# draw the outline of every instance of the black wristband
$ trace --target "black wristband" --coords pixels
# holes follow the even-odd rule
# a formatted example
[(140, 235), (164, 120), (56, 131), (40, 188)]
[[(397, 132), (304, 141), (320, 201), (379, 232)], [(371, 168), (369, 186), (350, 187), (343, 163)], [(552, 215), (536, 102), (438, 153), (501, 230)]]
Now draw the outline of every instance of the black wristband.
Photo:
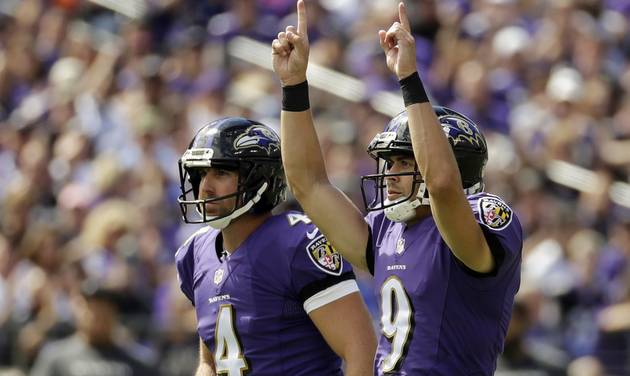
[(309, 96), (308, 87), (308, 83), (309, 82), (305, 81), (299, 84), (291, 86), (284, 86), (282, 89), (283, 98), (282, 99), (282, 111), (298, 112), (302, 112), (310, 108)]
[(422, 82), (417, 72), (414, 73), (400, 80), (399, 83), (402, 91), (404, 102), (405, 107), (417, 103), (424, 103), (429, 102), (429, 100)]

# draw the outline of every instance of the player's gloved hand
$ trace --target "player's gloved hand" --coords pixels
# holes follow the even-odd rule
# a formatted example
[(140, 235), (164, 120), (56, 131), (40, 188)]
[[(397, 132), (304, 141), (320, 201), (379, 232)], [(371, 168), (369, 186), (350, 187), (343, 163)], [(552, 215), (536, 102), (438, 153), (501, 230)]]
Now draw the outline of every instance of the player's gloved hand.
[(297, 29), (291, 25), (287, 27), (285, 31), (278, 34), (278, 38), (272, 42), (272, 58), (273, 68), (283, 86), (292, 86), (306, 81), (306, 72), (308, 63), (309, 45), (307, 30), (306, 10), (304, 0), (297, 1), (297, 10), (298, 18)]
[(410, 25), (403, 2), (400, 2), (398, 7), (399, 13), (399, 22), (394, 22), (388, 31), (383, 30), (379, 30), (379, 34), (380, 44), (386, 55), (387, 66), (397, 77), (400, 80), (407, 77), (416, 71), (416, 53), (415, 40), (410, 30)]

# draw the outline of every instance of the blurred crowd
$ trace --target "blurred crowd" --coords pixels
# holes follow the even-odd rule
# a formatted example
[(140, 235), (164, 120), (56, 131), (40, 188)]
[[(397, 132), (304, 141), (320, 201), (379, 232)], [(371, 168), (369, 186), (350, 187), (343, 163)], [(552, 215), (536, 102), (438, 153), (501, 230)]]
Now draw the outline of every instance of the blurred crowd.
[[(233, 57), (226, 46), (235, 36), (244, 36), (269, 44), (283, 26), (295, 23), (294, 0), (164, 0), (109, 2), (143, 7), (144, 15), (134, 19), (82, 0), (1, 0), (0, 11), (0, 375), (80, 375), (83, 367), (99, 367), (102, 375), (158, 374), (192, 375), (199, 353), (194, 310), (178, 288), (173, 260), (175, 250), (197, 227), (183, 224), (177, 203), (179, 192), (178, 159), (197, 129), (218, 117), (240, 115), (279, 126), (280, 86), (271, 72)], [(630, 208), (610, 199), (613, 182), (630, 182), (630, 1), (619, 0), (406, 0), (416, 40), (419, 70), (434, 102), (468, 114), (486, 134), (491, 152), (486, 174), (486, 189), (507, 199), (519, 215), (526, 235), (522, 282), (497, 375), (630, 375)], [(328, 92), (311, 89), (311, 102), (331, 177), (362, 208), (359, 176), (376, 168), (364, 150), (375, 133), (383, 129), (389, 118), (371, 107), (372, 96), (381, 91), (398, 92), (398, 84), (386, 68), (376, 33), (396, 19), (396, 0), (308, 0), (312, 62), (359, 79), (367, 86), (366, 97), (356, 102), (341, 100)], [(552, 161), (564, 161), (591, 171), (593, 178), (571, 188), (556, 183), (547, 175)], [(379, 316), (369, 276), (359, 274), (361, 286), (374, 318)], [(278, 210), (296, 206), (290, 201)], [(257, 58), (270, 59), (270, 52)]]

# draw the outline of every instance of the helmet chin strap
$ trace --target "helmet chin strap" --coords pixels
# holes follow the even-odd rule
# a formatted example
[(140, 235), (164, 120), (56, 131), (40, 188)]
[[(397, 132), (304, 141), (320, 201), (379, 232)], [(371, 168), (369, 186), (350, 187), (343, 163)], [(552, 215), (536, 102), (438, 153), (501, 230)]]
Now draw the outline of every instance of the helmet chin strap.
[[(395, 201), (399, 202), (389, 207), (384, 210), (386, 217), (393, 222), (405, 222), (413, 218), (416, 214), (415, 209), (421, 205), (429, 205), (429, 198), (425, 197), (426, 187), (426, 183), (420, 183), (418, 191), (414, 200), (403, 198)], [(393, 202), (387, 199), (384, 202), (387, 206)]]
[(260, 200), (262, 195), (266, 190), (268, 186), (268, 182), (264, 182), (258, 190), (253, 198), (244, 205), (233, 212), (229, 215), (221, 218), (217, 218), (217, 216), (207, 216), (203, 220), (207, 220), (207, 224), (212, 227), (216, 229), (221, 230), (227, 227), (231, 222), (233, 220), (247, 212)]
[[(413, 218), (416, 214), (415, 209), (422, 205), (429, 205), (430, 201), (428, 195), (425, 195), (426, 191), (426, 183), (421, 182), (416, 197), (413, 201), (403, 198), (396, 200), (398, 203), (389, 207), (384, 210), (386, 217), (393, 222), (405, 222)], [(465, 195), (471, 195), (483, 191), (484, 185), (481, 181), (468, 188), (464, 189)], [(383, 202), (387, 205), (393, 203), (387, 199)]]

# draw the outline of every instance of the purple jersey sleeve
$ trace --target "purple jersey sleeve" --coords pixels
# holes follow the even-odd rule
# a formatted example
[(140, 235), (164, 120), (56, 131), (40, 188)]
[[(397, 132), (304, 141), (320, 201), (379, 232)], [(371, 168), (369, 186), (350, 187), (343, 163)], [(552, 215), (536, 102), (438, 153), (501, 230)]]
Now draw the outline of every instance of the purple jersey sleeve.
[(473, 211), (475, 218), (480, 225), (496, 260), (499, 271), (502, 264), (510, 263), (514, 260), (520, 257), (523, 239), (521, 225), (516, 215), (513, 211), (500, 197), (486, 193), (481, 193), (469, 197), (469, 202)]
[(341, 255), (315, 226), (301, 226), (307, 229), (298, 244), (291, 262), (291, 282), (295, 290), (303, 302), (319, 292), (346, 280), (350, 280), (355, 278), (351, 265), (343, 259)]

